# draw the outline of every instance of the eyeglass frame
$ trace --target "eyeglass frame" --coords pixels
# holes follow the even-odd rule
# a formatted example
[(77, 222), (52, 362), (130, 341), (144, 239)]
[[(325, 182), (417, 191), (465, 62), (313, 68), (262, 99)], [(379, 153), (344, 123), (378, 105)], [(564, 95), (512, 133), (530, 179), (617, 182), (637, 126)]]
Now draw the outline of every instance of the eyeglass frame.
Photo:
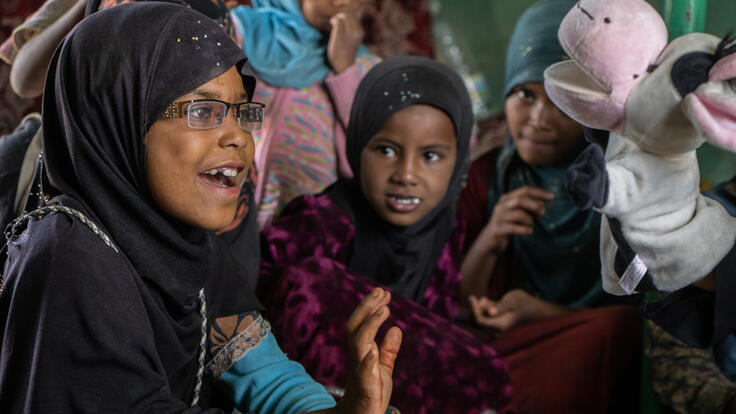
[[(226, 101), (215, 99), (203, 98), (205, 99), (196, 99), (185, 101), (176, 101), (169, 104), (166, 110), (162, 115), (160, 119), (172, 119), (187, 118), (187, 127), (194, 129), (199, 129), (204, 130), (217, 128), (222, 125), (229, 112), (230, 107), (234, 107), (236, 112), (234, 112), (235, 118), (240, 128), (245, 130), (247, 130), (240, 125), (240, 110), (239, 106), (245, 104), (253, 104), (263, 109), (266, 105), (264, 103), (253, 101), (247, 101), (232, 103)], [(201, 128), (191, 127), (188, 116), (183, 113), (184, 106), (198, 102), (218, 102), (226, 105), (226, 109), (221, 123), (208, 128)], [(262, 127), (263, 117), (263, 112), (260, 121), (261, 125), (262, 126), (255, 130), (259, 130)]]

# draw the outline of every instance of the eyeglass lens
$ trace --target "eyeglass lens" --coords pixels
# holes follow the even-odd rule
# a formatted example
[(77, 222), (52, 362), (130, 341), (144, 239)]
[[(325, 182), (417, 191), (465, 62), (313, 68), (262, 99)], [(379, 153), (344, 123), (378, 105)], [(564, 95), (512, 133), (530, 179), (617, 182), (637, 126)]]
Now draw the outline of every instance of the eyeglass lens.
[[(202, 101), (189, 104), (186, 110), (188, 125), (190, 128), (201, 129), (208, 129), (216, 127), (223, 123), (229, 109), (229, 105), (223, 102), (215, 101)], [(235, 111), (239, 126), (245, 130), (250, 131), (255, 131), (261, 128), (263, 117), (263, 106), (252, 103), (242, 103), (238, 105), (239, 110)]]

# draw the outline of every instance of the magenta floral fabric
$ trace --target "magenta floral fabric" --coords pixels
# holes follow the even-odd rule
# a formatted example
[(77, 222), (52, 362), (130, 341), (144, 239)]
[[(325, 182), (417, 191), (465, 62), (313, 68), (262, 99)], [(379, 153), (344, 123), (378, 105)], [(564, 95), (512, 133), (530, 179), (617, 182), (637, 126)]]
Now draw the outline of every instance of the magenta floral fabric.
[[(341, 387), (345, 385), (348, 365), (346, 321), (361, 299), (377, 285), (372, 279), (353, 273), (345, 266), (351, 253), (354, 228), (347, 214), (325, 195), (298, 197), (286, 208), (281, 217), (262, 232), (263, 258), (258, 295), (269, 311), (268, 318), (278, 341), (289, 357), (302, 363), (310, 374), (320, 383)], [(506, 364), (493, 349), (468, 332), (451, 323), (457, 312), (460, 278), (460, 255), (464, 232), (463, 225), (457, 225), (438, 262), (436, 272), (421, 304), (395, 295), (390, 306), (392, 312), (379, 337), (392, 325), (400, 326), (404, 334), (404, 339), (394, 372), (394, 388), (391, 403), (403, 413), (437, 413), (441, 412), (480, 413), (491, 408), (501, 413), (512, 396)]]

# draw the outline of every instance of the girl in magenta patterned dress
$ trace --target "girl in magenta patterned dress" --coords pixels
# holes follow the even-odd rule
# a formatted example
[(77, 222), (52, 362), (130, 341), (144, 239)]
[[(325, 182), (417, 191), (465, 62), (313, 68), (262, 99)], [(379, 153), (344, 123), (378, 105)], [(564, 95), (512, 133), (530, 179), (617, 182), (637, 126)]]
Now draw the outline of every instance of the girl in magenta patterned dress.
[(465, 227), (456, 216), (456, 204), (469, 163), (468, 143), (473, 122), (470, 101), (460, 77), (442, 64), (423, 57), (398, 57), (385, 60), (368, 73), (357, 89), (348, 131), (347, 158), (356, 177), (339, 181), (320, 195), (298, 197), (262, 235), (264, 250), (258, 293), (268, 310), (274, 331), (286, 341), (282, 345), (289, 356), (301, 362), (318, 381), (331, 386), (345, 383), (345, 321), (354, 305), (376, 285), (387, 286), (393, 293), (391, 321), (405, 332), (404, 344), (395, 368), (392, 404), (404, 413), (447, 412), (480, 413), (490, 409), (503, 412), (511, 393), (506, 366), (493, 349), (451, 323), (458, 312), (461, 253)]

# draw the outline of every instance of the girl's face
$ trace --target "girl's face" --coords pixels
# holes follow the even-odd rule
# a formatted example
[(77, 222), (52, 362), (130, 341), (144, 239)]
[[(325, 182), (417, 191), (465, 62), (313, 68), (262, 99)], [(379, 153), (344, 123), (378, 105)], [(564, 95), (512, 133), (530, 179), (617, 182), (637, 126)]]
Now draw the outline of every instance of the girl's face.
[(331, 29), (330, 19), (339, 12), (350, 13), (354, 13), (360, 16), (365, 6), (366, 0), (300, 0), (301, 9), (305, 19), (309, 24), (324, 33), (329, 33)]
[(371, 206), (384, 221), (397, 226), (408, 226), (417, 222), (434, 208), (445, 196), (456, 161), (457, 139), (452, 121), (446, 113), (434, 107), (426, 105), (411, 105), (393, 114), (368, 142), (361, 153), (360, 182), (363, 194)]
[(517, 85), (505, 100), (505, 110), (509, 128), (517, 149), (518, 153), (522, 160), (531, 165), (544, 166), (560, 162), (569, 155), (571, 151), (577, 147), (583, 138), (582, 126), (570, 118), (555, 106), (548, 97), (541, 82), (532, 82)]
[[(210, 230), (218, 230), (229, 224), (234, 218), (241, 185), (248, 170), (252, 165), (254, 156), (254, 143), (251, 133), (240, 128), (231, 107), (221, 125), (211, 129), (193, 129), (188, 127), (187, 118), (161, 119), (154, 124), (146, 137), (146, 147), (148, 182), (153, 197), (163, 211), (189, 225)], [(248, 97), (244, 89), (241, 76), (233, 66), (228, 71), (175, 101), (186, 101), (194, 99), (216, 99), (233, 103), (247, 101)]]

